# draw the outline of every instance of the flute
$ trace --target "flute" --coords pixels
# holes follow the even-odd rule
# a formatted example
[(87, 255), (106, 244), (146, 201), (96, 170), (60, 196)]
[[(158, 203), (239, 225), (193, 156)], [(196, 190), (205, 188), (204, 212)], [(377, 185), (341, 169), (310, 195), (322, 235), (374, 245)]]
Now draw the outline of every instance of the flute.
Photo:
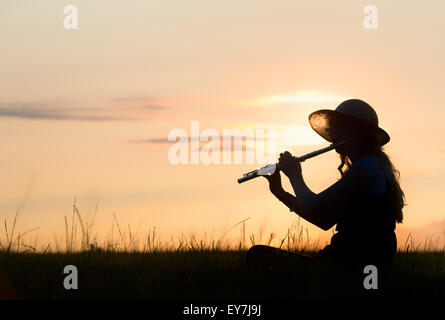
[[(274, 173), (277, 167), (279, 171), (279, 163), (274, 164), (270, 164), (266, 166), (247, 173), (242, 177), (238, 179), (238, 183), (242, 183), (260, 176), (270, 175)], [(333, 143), (327, 147), (311, 152), (299, 157), (294, 157), (295, 161), (302, 162), (308, 159), (332, 150), (338, 146), (345, 144), (348, 141), (341, 141), (343, 142)]]

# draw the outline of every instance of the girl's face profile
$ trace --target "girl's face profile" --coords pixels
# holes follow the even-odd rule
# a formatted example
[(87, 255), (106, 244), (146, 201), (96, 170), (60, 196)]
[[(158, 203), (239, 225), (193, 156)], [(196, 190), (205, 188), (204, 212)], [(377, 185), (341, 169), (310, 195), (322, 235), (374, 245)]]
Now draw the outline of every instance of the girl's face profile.
[[(347, 136), (347, 131), (344, 126), (343, 126), (337, 121), (333, 120), (331, 125), (332, 133), (332, 137), (333, 143), (337, 143), (343, 141), (345, 141)], [(344, 151), (343, 145), (335, 148), (336, 152), (342, 155), (345, 150)]]
[(348, 144), (341, 145), (335, 148), (336, 152), (343, 155), (348, 155), (355, 142), (359, 142), (359, 137), (357, 129), (352, 126), (338, 123), (334, 123), (332, 128), (333, 138), (334, 143), (345, 141), (352, 142)]

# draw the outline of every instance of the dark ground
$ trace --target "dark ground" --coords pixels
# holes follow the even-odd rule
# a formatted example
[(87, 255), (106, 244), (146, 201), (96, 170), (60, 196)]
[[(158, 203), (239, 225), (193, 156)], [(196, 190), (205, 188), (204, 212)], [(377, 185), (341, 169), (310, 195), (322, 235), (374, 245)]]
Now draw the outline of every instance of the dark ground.
[[(204, 251), (182, 252), (132, 253), (94, 251), (74, 254), (16, 254), (0, 253), (0, 268), (9, 281), (18, 297), (28, 299), (102, 299), (106, 298), (167, 299), (197, 299), (202, 300), (231, 299), (308, 299), (353, 298), (357, 299), (424, 298), (445, 298), (445, 252), (416, 252), (398, 253), (390, 271), (384, 274), (379, 274), (379, 290), (364, 290), (363, 285), (364, 274), (345, 276), (326, 265), (313, 266), (299, 265), (289, 265), (273, 271), (248, 269), (245, 263), (245, 251)], [(63, 281), (66, 275), (62, 271), (66, 265), (75, 265), (78, 270), (78, 290), (64, 290)]]

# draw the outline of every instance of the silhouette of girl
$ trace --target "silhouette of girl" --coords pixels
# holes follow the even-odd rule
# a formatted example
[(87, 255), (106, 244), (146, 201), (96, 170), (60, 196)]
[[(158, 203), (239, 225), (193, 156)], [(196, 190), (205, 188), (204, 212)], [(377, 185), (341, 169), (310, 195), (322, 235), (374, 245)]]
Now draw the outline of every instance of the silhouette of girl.
[(373, 108), (362, 100), (352, 99), (343, 102), (334, 110), (318, 110), (309, 115), (309, 121), (312, 128), (327, 141), (334, 143), (344, 141), (350, 142), (336, 148), (336, 152), (340, 154), (341, 164), (338, 168), (342, 178), (328, 188), (318, 194), (311, 191), (307, 186), (302, 175), (300, 163), (296, 162), (288, 151), (281, 153), (279, 160), (281, 170), (290, 180), (295, 196), (282, 189), (280, 170), (268, 177), (270, 191), (292, 211), (311, 223), (326, 231), (336, 225), (336, 231), (329, 244), (313, 258), (272, 247), (259, 245), (251, 247), (246, 255), (248, 264), (273, 266), (291, 257), (301, 261), (313, 260), (317, 258), (327, 258), (332, 261), (361, 266), (369, 264), (387, 266), (396, 254), (397, 242), (395, 232), (396, 222), (401, 223), (403, 218), (404, 194), (399, 185), (399, 172), (395, 169), (388, 156), (383, 150), (383, 145), (389, 142), (390, 137), (384, 130), (378, 127), (378, 117)]

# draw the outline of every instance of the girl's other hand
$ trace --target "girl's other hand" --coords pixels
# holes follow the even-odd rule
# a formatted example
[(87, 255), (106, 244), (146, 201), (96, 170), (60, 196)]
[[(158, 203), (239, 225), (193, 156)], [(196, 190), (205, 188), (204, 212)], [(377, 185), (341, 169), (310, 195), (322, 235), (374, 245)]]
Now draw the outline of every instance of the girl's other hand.
[(279, 171), (278, 167), (272, 175), (265, 175), (264, 177), (268, 180), (269, 184), (269, 188), (272, 193), (273, 194), (278, 197), (284, 193), (284, 190), (282, 186), (281, 180), (280, 169)]

